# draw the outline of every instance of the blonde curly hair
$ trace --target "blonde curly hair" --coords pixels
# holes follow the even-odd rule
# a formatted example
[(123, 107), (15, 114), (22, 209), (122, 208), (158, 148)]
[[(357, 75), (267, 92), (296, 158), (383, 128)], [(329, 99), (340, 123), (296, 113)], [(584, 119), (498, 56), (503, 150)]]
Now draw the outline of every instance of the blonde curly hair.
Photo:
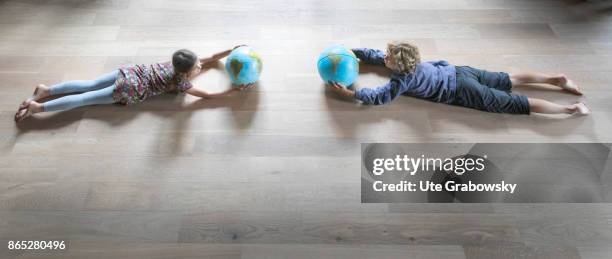
[(416, 46), (406, 42), (393, 42), (387, 44), (387, 54), (390, 62), (393, 66), (391, 69), (398, 73), (413, 73), (416, 69), (417, 65), (421, 62), (421, 59), (418, 48)]

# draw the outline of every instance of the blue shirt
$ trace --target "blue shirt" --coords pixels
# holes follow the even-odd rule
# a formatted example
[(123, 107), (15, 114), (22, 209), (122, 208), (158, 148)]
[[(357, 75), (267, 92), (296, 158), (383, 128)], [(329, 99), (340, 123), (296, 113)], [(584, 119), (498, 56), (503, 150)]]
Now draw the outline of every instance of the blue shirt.
[[(446, 103), (450, 103), (453, 99), (455, 95), (456, 85), (456, 70), (454, 66), (443, 60), (438, 61), (432, 61), (419, 63), (414, 73), (401, 74), (393, 73), (390, 80), (387, 84), (373, 89), (369, 88), (364, 88), (360, 89), (355, 92), (355, 98), (367, 104), (386, 104), (390, 102), (399, 95), (406, 95), (435, 102)], [(359, 59), (368, 64), (384, 66), (384, 59), (385, 53), (380, 50), (361, 48), (351, 49)]]

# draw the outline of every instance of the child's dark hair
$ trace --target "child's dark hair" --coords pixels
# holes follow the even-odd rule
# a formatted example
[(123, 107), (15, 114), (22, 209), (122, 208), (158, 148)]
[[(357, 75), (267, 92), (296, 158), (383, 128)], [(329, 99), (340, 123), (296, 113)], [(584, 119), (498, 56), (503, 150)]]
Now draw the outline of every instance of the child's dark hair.
[(185, 49), (180, 49), (173, 54), (172, 59), (172, 64), (174, 68), (176, 74), (183, 73), (188, 73), (195, 65), (198, 60), (197, 55), (193, 52), (189, 50)]

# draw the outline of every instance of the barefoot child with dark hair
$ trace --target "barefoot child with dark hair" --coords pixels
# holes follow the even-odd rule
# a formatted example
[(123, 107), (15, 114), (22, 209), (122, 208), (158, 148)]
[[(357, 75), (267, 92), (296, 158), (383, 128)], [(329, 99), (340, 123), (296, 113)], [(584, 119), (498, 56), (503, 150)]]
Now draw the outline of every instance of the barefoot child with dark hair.
[(491, 112), (517, 114), (541, 113), (550, 114), (575, 114), (586, 115), (591, 111), (584, 103), (578, 102), (574, 104), (564, 105), (553, 103), (542, 99), (530, 98), (524, 95), (516, 94), (511, 91), (513, 86), (535, 83), (540, 83), (553, 85), (575, 95), (582, 95), (581, 89), (572, 81), (564, 75), (549, 75), (538, 73), (524, 73), (510, 74), (503, 72), (491, 72), (466, 66), (454, 66), (445, 61), (437, 61), (421, 62), (418, 48), (408, 43), (389, 43), (386, 53), (380, 50), (362, 48), (352, 49), (356, 56), (363, 62), (387, 67), (393, 72), (389, 83), (385, 85), (374, 89), (364, 88), (355, 91), (333, 82), (329, 86), (331, 90), (341, 95), (355, 98), (367, 104), (387, 104), (400, 95), (406, 95), (435, 102), (461, 106)]
[[(172, 57), (172, 61), (147, 65), (137, 65), (120, 68), (93, 80), (69, 81), (48, 87), (42, 84), (37, 86), (32, 96), (21, 103), (15, 117), (15, 121), (21, 121), (33, 114), (41, 112), (66, 110), (87, 105), (117, 103), (127, 105), (135, 104), (143, 101), (150, 97), (164, 93), (178, 91), (204, 98), (209, 98), (229, 95), (233, 92), (253, 88), (252, 84), (234, 87), (224, 92), (212, 94), (193, 86), (190, 81), (202, 72), (202, 66), (216, 61), (229, 55), (232, 49), (215, 54), (211, 57), (199, 59), (192, 51), (182, 49), (175, 52)], [(38, 101), (49, 96), (71, 93), (72, 94), (42, 103)]]

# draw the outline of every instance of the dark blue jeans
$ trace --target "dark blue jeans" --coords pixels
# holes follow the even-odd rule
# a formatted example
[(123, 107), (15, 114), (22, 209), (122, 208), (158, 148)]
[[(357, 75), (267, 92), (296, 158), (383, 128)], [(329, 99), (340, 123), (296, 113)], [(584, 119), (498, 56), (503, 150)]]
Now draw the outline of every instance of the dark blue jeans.
[(450, 104), (476, 109), (489, 112), (516, 114), (529, 114), (530, 112), (528, 100), (526, 96), (512, 93), (511, 91), (512, 85), (508, 74), (503, 72), (491, 72), (466, 66), (456, 66), (457, 82), (456, 96)]

